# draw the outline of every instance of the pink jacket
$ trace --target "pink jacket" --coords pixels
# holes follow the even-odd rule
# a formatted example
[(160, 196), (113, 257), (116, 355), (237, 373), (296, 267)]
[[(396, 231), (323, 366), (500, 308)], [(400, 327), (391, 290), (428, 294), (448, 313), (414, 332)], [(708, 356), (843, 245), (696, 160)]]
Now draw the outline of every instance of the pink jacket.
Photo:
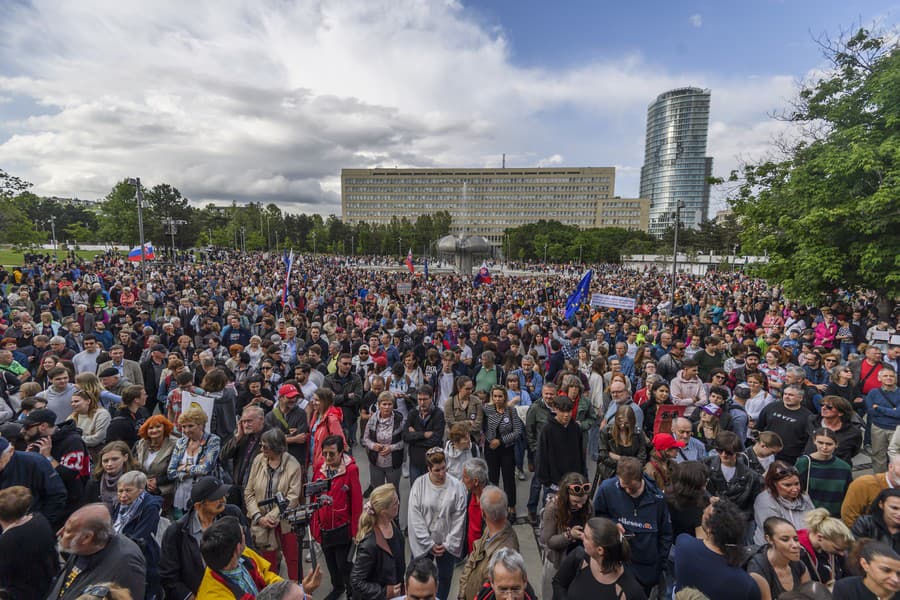
[(700, 378), (696, 377), (690, 381), (682, 378), (683, 371), (679, 371), (670, 384), (670, 393), (673, 404), (688, 407), (684, 414), (688, 416), (692, 413), (695, 407), (703, 406), (708, 403), (708, 395), (706, 387)]
[(814, 342), (815, 346), (821, 346), (827, 349), (833, 349), (838, 327), (836, 322), (832, 321), (830, 325), (825, 321), (821, 321), (814, 330), (815, 334)]

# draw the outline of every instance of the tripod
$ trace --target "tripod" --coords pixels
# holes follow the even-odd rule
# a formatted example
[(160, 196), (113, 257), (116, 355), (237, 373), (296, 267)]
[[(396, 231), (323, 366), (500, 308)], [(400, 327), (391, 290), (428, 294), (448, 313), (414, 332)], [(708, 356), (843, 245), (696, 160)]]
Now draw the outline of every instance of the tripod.
[(313, 546), (314, 542), (310, 532), (309, 525), (311, 519), (316, 510), (327, 504), (331, 504), (331, 497), (321, 494), (316, 501), (307, 504), (289, 508), (287, 499), (279, 492), (272, 498), (266, 499), (258, 503), (260, 507), (276, 504), (280, 512), (280, 518), (287, 521), (296, 537), (298, 546), (297, 561), (298, 583), (302, 583), (304, 575), (303, 566), (303, 545), (308, 536), (310, 543), (311, 569), (315, 570), (317, 566), (317, 558)]

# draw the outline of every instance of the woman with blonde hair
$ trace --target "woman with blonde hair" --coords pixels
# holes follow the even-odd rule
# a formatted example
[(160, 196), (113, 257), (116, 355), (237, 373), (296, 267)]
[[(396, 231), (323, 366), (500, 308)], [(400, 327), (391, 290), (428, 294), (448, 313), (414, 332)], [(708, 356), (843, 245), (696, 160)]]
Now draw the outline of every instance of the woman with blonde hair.
[(845, 576), (845, 555), (855, 539), (850, 530), (842, 520), (832, 517), (826, 508), (818, 508), (807, 513), (805, 518), (806, 528), (798, 530), (799, 541), (802, 547), (801, 560), (806, 566), (812, 580), (831, 586), (833, 582)]
[(111, 411), (118, 407), (121, 400), (120, 396), (104, 389), (99, 378), (96, 374), (89, 372), (77, 374), (74, 380), (76, 386), (89, 393), (97, 396), (101, 405), (108, 410)]
[(176, 518), (180, 518), (190, 507), (190, 495), (194, 481), (200, 477), (213, 474), (216, 467), (221, 445), (220, 438), (212, 433), (206, 433), (205, 428), (208, 418), (207, 414), (199, 407), (191, 406), (179, 415), (178, 423), (183, 436), (176, 441), (167, 471), (169, 479), (176, 482), (174, 501)]
[(98, 452), (106, 440), (107, 430), (111, 421), (111, 417), (108, 411), (100, 406), (98, 397), (80, 388), (75, 388), (70, 401), (72, 412), (66, 420), (73, 420), (82, 433), (82, 438), (92, 458), (96, 458)]
[(363, 508), (356, 537), (357, 552), (352, 564), (350, 576), (350, 585), (351, 597), (361, 600), (379, 600), (400, 596), (404, 593), (403, 584), (406, 566), (404, 553), (405, 543), (402, 533), (397, 524), (400, 501), (393, 484), (387, 483), (374, 489)]

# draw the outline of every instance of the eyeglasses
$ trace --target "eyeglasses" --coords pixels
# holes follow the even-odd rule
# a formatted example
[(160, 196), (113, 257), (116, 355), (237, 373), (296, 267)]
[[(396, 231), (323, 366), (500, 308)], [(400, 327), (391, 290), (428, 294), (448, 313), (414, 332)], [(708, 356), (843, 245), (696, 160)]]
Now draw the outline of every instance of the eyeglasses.
[(717, 449), (718, 453), (724, 456), (734, 456), (736, 453), (734, 451), (722, 449)]
[(494, 594), (497, 597), (514, 598), (524, 593), (524, 588), (520, 586), (514, 586), (512, 587), (499, 587), (493, 588)]
[(799, 472), (796, 468), (791, 466), (785, 467), (776, 465), (773, 472), (776, 478), (780, 480), (786, 478), (790, 476), (798, 476)]
[(589, 482), (581, 484), (570, 484), (567, 486), (570, 494), (578, 496), (586, 495), (590, 492), (592, 484)]
[(323, 450), (322, 452), (322, 456), (326, 458), (338, 456), (340, 453), (336, 451), (329, 451)]

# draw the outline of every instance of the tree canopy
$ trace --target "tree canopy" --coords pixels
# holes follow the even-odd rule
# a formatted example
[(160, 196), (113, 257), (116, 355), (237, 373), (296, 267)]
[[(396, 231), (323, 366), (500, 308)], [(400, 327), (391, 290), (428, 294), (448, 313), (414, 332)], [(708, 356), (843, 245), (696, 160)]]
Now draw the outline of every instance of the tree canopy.
[(783, 157), (745, 166), (730, 177), (739, 184), (730, 202), (742, 227), (741, 237), (747, 251), (768, 254), (770, 263), (759, 268), (760, 275), (783, 285), (789, 296), (813, 302), (839, 289), (874, 289), (884, 301), (900, 295), (900, 110), (900, 54), (896, 43), (862, 29), (837, 41), (823, 40), (822, 46), (833, 67), (828, 74), (802, 87), (791, 109), (781, 117), (798, 125), (802, 135), (786, 148)]

